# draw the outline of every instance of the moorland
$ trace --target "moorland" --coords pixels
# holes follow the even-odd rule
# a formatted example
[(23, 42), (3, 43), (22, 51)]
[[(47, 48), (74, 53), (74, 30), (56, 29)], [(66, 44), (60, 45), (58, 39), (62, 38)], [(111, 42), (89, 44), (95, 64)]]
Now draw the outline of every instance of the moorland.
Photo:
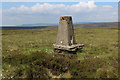
[(16, 30), (2, 30), (2, 66), (3, 78), (118, 78), (118, 29), (116, 28), (75, 28), (74, 30), (75, 34), (75, 38), (77, 43), (81, 43), (85, 45), (83, 49), (79, 52), (78, 50), (77, 54), (61, 54), (53, 51), (53, 45), (56, 41), (57, 31), (57, 29), (36, 29)]

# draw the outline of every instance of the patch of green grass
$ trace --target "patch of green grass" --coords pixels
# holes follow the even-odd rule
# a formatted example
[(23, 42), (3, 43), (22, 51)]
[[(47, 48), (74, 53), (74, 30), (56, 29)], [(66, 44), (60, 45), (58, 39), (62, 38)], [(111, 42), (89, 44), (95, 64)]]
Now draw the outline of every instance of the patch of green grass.
[(2, 47), (3, 49), (2, 54), (3, 62), (2, 66), (3, 70), (2, 69), (3, 74), (3, 78), (52, 78), (56, 77), (61, 78), (117, 78), (118, 76), (118, 31), (117, 29), (90, 28), (77, 28), (79, 29), (75, 29), (75, 34), (76, 42), (79, 43), (85, 44), (85, 46), (82, 50), (82, 52), (77, 52), (77, 54), (58, 54), (53, 51), (53, 45), (56, 41), (57, 31), (57, 29), (41, 29), (21, 30), (3, 30), (2, 41)]

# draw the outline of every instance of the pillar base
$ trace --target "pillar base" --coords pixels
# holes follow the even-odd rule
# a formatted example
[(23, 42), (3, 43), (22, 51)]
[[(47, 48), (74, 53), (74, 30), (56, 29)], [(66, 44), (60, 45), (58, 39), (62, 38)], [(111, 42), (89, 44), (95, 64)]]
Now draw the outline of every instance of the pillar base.
[(55, 50), (59, 50), (68, 51), (74, 52), (78, 50), (83, 48), (84, 46), (84, 44), (76, 44), (69, 46), (61, 45), (53, 44)]

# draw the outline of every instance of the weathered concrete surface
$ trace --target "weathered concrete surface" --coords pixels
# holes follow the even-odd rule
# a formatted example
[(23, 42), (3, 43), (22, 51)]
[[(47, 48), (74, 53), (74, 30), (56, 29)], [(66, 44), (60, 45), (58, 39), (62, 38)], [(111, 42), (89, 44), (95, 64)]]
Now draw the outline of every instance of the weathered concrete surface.
[(59, 21), (58, 32), (57, 37), (56, 44), (54, 44), (53, 43), (54, 49), (64, 50), (71, 51), (75, 51), (82, 48), (84, 45), (82, 44), (76, 44), (75, 40), (74, 31), (72, 20), (72, 17), (70, 16), (61, 16)]
[(77, 51), (79, 49), (83, 48), (84, 44), (77, 44), (69, 46), (60, 45), (54, 44), (52, 45), (54, 45), (54, 49), (62, 50), (73, 51)]
[(59, 21), (58, 32), (56, 44), (60, 45), (64, 45), (68, 46), (69, 44), (69, 46), (73, 44), (75, 44), (74, 32), (73, 27), (72, 21), (72, 17), (68, 16), (63, 16), (65, 17), (61, 16)]

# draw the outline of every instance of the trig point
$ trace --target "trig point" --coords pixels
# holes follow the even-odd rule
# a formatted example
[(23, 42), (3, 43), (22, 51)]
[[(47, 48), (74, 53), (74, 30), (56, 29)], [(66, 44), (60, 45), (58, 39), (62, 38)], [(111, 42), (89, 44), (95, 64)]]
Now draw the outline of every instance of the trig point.
[(76, 44), (75, 40), (74, 31), (72, 20), (72, 17), (70, 16), (61, 16), (59, 21), (58, 32), (56, 43), (57, 44), (53, 44), (55, 50), (62, 51), (76, 52), (78, 50), (82, 48), (83, 48), (84, 45), (82, 44)]

